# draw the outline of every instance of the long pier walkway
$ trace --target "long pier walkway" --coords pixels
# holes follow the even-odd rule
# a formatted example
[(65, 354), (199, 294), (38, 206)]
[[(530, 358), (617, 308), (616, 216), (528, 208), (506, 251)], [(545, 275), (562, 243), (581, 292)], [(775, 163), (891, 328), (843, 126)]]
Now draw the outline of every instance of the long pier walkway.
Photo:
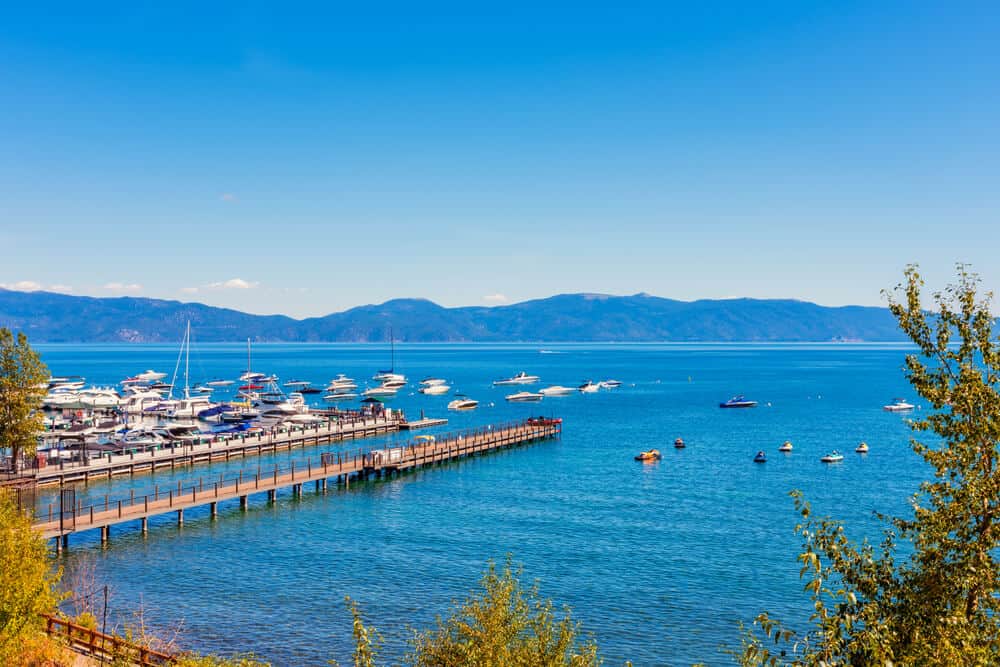
[(178, 443), (156, 450), (119, 454), (112, 454), (82, 462), (68, 462), (39, 468), (34, 477), (37, 486), (61, 484), (126, 474), (130, 475), (165, 467), (173, 468), (177, 466), (240, 458), (301, 447), (323, 445), (338, 441), (368, 437), (395, 432), (410, 425), (394, 410), (391, 415), (384, 414), (333, 422), (283, 428), (268, 432), (207, 437), (204, 442), (186, 444)]
[(436, 439), (431, 436), (419, 436), (409, 445), (349, 454), (324, 453), (318, 460), (302, 465), (259, 472), (254, 475), (206, 483), (201, 479), (197, 485), (161, 490), (157, 488), (154, 493), (112, 501), (107, 498), (99, 504), (86, 506), (70, 501), (57, 508), (50, 508), (47, 514), (36, 514), (35, 528), (46, 538), (56, 538), (57, 553), (67, 546), (69, 534), (100, 528), (102, 543), (108, 540), (111, 526), (139, 520), (143, 534), (147, 533), (149, 517), (176, 512), (178, 524), (183, 525), (185, 510), (208, 505), (214, 519), (217, 515), (217, 503), (239, 498), (241, 509), (247, 509), (249, 495), (267, 492), (268, 501), (275, 501), (277, 490), (291, 487), (294, 495), (301, 496), (304, 484), (314, 483), (317, 492), (326, 491), (329, 479), (349, 487), (351, 479), (378, 477), (482, 453), (526, 444), (560, 436), (562, 420), (537, 418), (503, 425), (484, 427)]

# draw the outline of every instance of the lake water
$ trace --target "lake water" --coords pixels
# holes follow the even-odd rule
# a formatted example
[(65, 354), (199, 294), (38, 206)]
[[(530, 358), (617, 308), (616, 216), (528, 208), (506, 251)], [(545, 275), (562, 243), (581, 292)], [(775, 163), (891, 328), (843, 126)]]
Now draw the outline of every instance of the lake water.
[[(351, 623), (342, 598), (350, 594), (385, 637), (387, 662), (403, 654), (409, 626), (423, 628), (475, 587), (487, 560), (512, 553), (544, 595), (571, 606), (577, 619), (596, 637), (607, 664), (673, 665), (730, 663), (721, 648), (739, 645), (738, 625), (765, 609), (791, 621), (803, 621), (810, 612), (798, 578), (796, 519), (788, 491), (801, 488), (816, 510), (845, 519), (852, 537), (878, 537), (873, 511), (901, 513), (927, 470), (909, 447), (906, 417), (880, 410), (896, 395), (916, 399), (901, 370), (907, 347), (882, 345), (545, 345), (396, 345), (395, 367), (412, 381), (391, 404), (410, 414), (447, 417), (451, 423), (432, 434), (542, 413), (564, 418), (563, 438), (318, 495), (308, 490), (300, 501), (284, 491), (273, 506), (254, 496), (245, 514), (234, 503), (221, 505), (219, 520), (211, 522), (205, 509), (187, 512), (182, 529), (171, 515), (152, 520), (146, 539), (134, 525), (113, 529), (111, 544), (102, 549), (97, 531), (73, 536), (63, 562), (69, 571), (93, 560), (99, 580), (112, 585), (112, 615), (126, 617), (142, 604), (148, 621), (163, 629), (183, 620), (182, 647), (208, 652), (250, 651), (279, 665), (323, 664), (330, 657), (349, 662)], [(254, 370), (324, 383), (341, 371), (361, 381), (389, 363), (389, 348), (377, 345), (273, 345), (254, 346)], [(37, 346), (54, 374), (84, 374), (89, 383), (110, 384), (148, 368), (171, 372), (177, 359), (176, 346)], [(79, 494), (118, 497), (192, 479), (317, 457), (332, 446), (92, 484)], [(517, 390), (490, 384), (521, 370), (542, 376), (542, 386), (614, 378), (625, 383), (617, 390), (546, 399), (540, 404), (508, 404), (502, 396)], [(247, 366), (244, 346), (205, 344), (192, 353), (192, 379), (235, 378)], [(412, 394), (415, 380), (437, 375), (482, 404), (472, 413), (447, 413), (448, 398)], [(717, 404), (739, 392), (761, 402), (755, 410), (720, 410)], [(654, 446), (664, 453), (658, 464), (639, 464), (632, 456)], [(818, 458), (833, 448), (846, 452), (843, 464), (826, 466)], [(794, 442), (794, 452), (784, 456), (776, 450), (785, 439)], [(766, 465), (751, 462), (757, 449), (769, 453)], [(864, 439), (872, 449), (865, 457), (852, 451)], [(688, 448), (676, 451), (670, 443), (683, 436)], [(387, 438), (347, 444), (374, 447)]]

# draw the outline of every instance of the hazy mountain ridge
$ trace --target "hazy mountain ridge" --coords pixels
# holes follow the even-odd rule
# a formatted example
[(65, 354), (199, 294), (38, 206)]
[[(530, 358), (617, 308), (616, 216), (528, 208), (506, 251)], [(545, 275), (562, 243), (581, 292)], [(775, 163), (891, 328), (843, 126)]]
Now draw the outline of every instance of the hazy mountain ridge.
[(774, 341), (822, 341), (841, 340), (904, 341), (888, 309), (862, 306), (828, 307), (796, 300), (727, 299), (685, 302), (642, 294), (627, 296), (566, 294), (503, 306), (446, 308), (425, 299), (395, 299), (382, 304), (361, 306), (327, 316), (298, 320), (282, 315), (256, 315), (194, 303), (135, 297), (97, 298), (42, 292), (19, 292), (0, 289), (0, 325), (23, 331), (35, 342), (173, 342), (179, 340), (189, 319), (197, 341), (220, 342), (245, 340), (297, 342), (380, 342), (388, 340), (391, 327), (398, 342), (505, 342)]

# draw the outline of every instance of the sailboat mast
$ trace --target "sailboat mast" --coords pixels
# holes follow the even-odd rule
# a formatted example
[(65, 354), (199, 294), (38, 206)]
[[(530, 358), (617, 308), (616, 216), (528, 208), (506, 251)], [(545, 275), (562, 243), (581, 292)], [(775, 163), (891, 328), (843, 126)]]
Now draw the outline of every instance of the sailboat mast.
[(185, 372), (184, 376), (185, 380), (185, 399), (190, 398), (189, 377), (190, 340), (190, 335), (191, 329), (190, 320), (188, 320), (185, 338), (186, 344), (185, 346), (186, 350), (185, 355)]
[(391, 359), (390, 372), (393, 373), (395, 372), (394, 365), (394, 334), (393, 329), (394, 328), (390, 327), (390, 333), (391, 355)]

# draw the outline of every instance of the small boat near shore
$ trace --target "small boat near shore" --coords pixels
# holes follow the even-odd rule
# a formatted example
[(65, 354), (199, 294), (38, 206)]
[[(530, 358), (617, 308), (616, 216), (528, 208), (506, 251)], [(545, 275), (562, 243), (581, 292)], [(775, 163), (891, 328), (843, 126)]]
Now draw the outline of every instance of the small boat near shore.
[(538, 392), (544, 396), (563, 396), (570, 395), (576, 392), (575, 388), (557, 385), (553, 385), (542, 389)]
[(844, 456), (837, 450), (833, 450), (833, 451), (821, 457), (821, 462), (828, 463), (836, 463), (844, 461)]
[(766, 452), (762, 451), (758, 451), (753, 460), (756, 463), (766, 463), (767, 461)]
[(419, 393), (426, 395), (442, 395), (447, 393), (450, 391), (451, 387), (442, 382), (441, 384), (436, 384), (426, 385), (419, 389)]
[(867, 454), (869, 451), (869, 447), (866, 442), (862, 442), (856, 447), (855, 452), (861, 454)]
[(650, 450), (644, 451), (634, 457), (634, 460), (642, 462), (652, 462), (661, 460), (662, 456), (658, 449), (652, 449)]
[(789, 441), (785, 441), (778, 449), (779, 452), (787, 453), (793, 451), (793, 444)]
[(686, 445), (685, 441), (681, 438), (676, 438), (674, 442), (674, 447), (677, 449), (685, 448), (687, 446)]
[(459, 394), (457, 394), (455, 399), (448, 403), (447, 408), (450, 410), (471, 410), (477, 408), (479, 404), (479, 402), (466, 396)]

